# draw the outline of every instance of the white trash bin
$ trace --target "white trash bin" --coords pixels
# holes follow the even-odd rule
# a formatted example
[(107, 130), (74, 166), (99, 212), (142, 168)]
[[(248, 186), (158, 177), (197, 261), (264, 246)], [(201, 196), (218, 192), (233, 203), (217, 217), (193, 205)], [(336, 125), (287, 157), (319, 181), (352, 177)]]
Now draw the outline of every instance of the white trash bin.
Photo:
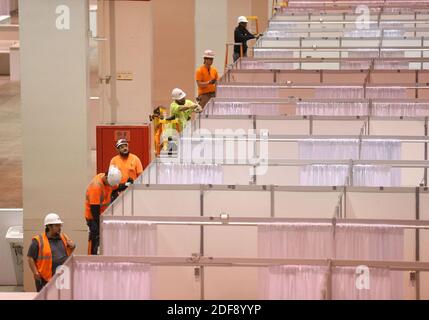
[(14, 264), (15, 274), (18, 285), (23, 285), (23, 226), (13, 226), (8, 229), (6, 236), (6, 241), (10, 244), (12, 257)]

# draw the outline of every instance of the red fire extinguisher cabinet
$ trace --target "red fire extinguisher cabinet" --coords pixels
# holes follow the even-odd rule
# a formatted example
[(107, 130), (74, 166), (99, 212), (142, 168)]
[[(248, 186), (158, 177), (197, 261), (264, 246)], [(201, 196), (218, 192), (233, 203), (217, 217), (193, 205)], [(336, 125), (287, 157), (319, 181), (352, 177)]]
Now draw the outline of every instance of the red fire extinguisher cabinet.
[(148, 166), (151, 160), (151, 139), (150, 134), (151, 132), (149, 124), (145, 125), (104, 125), (96, 127), (97, 169), (97, 173), (107, 172), (111, 159), (118, 154), (115, 145), (117, 140), (124, 138), (129, 141), (129, 148), (130, 152), (138, 156), (141, 161), (144, 169)]

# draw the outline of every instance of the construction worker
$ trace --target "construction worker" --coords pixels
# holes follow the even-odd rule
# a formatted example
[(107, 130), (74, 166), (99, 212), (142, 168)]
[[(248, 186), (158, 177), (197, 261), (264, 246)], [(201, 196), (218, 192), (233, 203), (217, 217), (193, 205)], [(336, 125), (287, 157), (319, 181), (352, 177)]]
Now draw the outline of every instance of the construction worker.
[[(121, 171), (122, 177), (120, 184), (124, 184), (126, 187), (134, 182), (143, 171), (142, 163), (139, 158), (135, 155), (129, 152), (129, 142), (125, 139), (119, 139), (115, 145), (118, 155), (111, 159), (110, 166), (116, 167)], [(112, 192), (112, 201), (114, 201), (118, 194), (118, 188)]]
[(215, 97), (216, 93), (216, 84), (218, 80), (218, 73), (216, 69), (213, 65), (215, 54), (212, 50), (205, 50), (203, 57), (204, 61), (203, 65), (196, 70), (196, 80), (198, 87), (198, 96), (197, 100), (203, 109), (210, 99)]
[(166, 120), (178, 119), (179, 123), (179, 132), (182, 132), (186, 126), (188, 120), (190, 120), (193, 112), (202, 112), (202, 107), (195, 103), (190, 100), (186, 99), (186, 93), (182, 90), (178, 88), (174, 88), (172, 92), (172, 100), (175, 100), (170, 106), (170, 117)]
[(46, 215), (44, 220), (45, 232), (32, 238), (32, 241), (27, 254), (29, 266), (33, 274), (35, 281), (37, 292), (40, 292), (41, 290), (51, 279), (55, 273), (57, 268), (63, 264), (71, 254), (76, 247), (72, 240), (63, 233), (61, 231), (63, 223), (60, 218), (56, 213), (50, 213)]
[(155, 151), (156, 156), (159, 156), (161, 152), (162, 146), (161, 142), (161, 138), (163, 130), (163, 120), (166, 118), (165, 113), (166, 109), (162, 106), (158, 106), (155, 110), (154, 108), (153, 114), (149, 116), (150, 121), (153, 122), (154, 133)]
[(120, 191), (125, 190), (125, 185), (119, 185), (121, 181), (122, 177), (121, 171), (117, 167), (111, 166), (107, 173), (101, 173), (95, 176), (90, 183), (86, 191), (85, 214), (86, 221), (89, 228), (88, 251), (88, 255), (95, 255), (98, 253), (99, 241), (99, 231), (100, 217), (110, 204), (111, 202), (111, 195), (113, 190), (119, 189)]
[[(241, 43), (243, 52), (242, 52), (244, 57), (247, 57), (247, 52), (248, 48), (247, 41), (252, 39), (259, 38), (261, 35), (256, 36), (251, 33), (247, 30), (248, 19), (244, 16), (240, 16), (239, 18), (238, 16), (238, 25), (235, 30), (234, 33), (234, 39), (235, 43)], [(240, 45), (235, 45), (234, 48), (233, 60), (236, 61), (240, 58)]]

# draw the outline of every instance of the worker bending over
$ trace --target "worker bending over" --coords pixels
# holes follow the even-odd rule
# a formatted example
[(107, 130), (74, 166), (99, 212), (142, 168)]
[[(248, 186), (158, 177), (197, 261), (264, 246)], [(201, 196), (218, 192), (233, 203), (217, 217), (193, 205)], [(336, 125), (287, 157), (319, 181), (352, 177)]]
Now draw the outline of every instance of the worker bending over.
[[(139, 158), (135, 155), (129, 152), (129, 142), (125, 139), (119, 139), (116, 144), (116, 149), (119, 154), (111, 159), (110, 165), (118, 168), (121, 172), (122, 178), (119, 184), (124, 184), (125, 188), (134, 183), (134, 182), (140, 175), (143, 171), (142, 163)], [(113, 202), (119, 194), (119, 189), (117, 189), (112, 191), (112, 200)]]
[(197, 100), (203, 109), (210, 99), (216, 97), (216, 85), (218, 78), (218, 73), (216, 69), (213, 65), (215, 54), (212, 50), (205, 50), (203, 57), (204, 61), (203, 65), (196, 70), (196, 80), (198, 88), (198, 96)]
[(120, 185), (122, 177), (121, 171), (117, 167), (111, 166), (107, 173), (101, 173), (95, 176), (90, 183), (86, 191), (85, 214), (86, 221), (89, 228), (88, 251), (88, 255), (97, 255), (99, 244), (99, 231), (100, 217), (110, 204), (112, 191), (119, 189), (120, 192), (126, 189), (125, 185)]
[(61, 232), (62, 226), (63, 223), (58, 215), (54, 213), (50, 213), (45, 216), (44, 223), (45, 229), (44, 233), (33, 237), (27, 254), (29, 266), (34, 276), (37, 292), (40, 292), (43, 287), (49, 282), (55, 273), (57, 268), (63, 264), (72, 253), (76, 246), (68, 236)]

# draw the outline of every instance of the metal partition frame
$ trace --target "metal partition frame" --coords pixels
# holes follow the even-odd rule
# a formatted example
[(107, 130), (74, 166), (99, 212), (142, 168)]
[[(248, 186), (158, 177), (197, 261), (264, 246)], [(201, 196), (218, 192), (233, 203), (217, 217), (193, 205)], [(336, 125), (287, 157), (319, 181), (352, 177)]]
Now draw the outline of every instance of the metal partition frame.
[[(292, 265), (291, 266), (301, 265), (310, 266), (324, 266), (328, 267), (328, 279), (331, 279), (326, 285), (326, 291), (325, 300), (332, 300), (332, 268), (335, 267), (350, 267), (364, 265), (370, 268), (379, 268), (388, 269), (394, 271), (429, 271), (429, 262), (395, 261), (360, 260), (318, 259), (278, 259), (256, 258), (229, 258), (200, 256), (182, 257), (133, 257), (119, 256), (115, 257), (109, 256), (72, 256), (66, 263), (70, 270), (72, 278), (74, 273), (74, 263), (79, 262), (98, 263), (102, 262), (121, 263), (133, 263), (149, 265), (153, 266), (176, 267), (180, 266), (196, 268), (221, 267), (244, 267), (255, 268)], [(53, 278), (36, 296), (33, 300), (48, 300), (52, 293), (56, 294), (57, 300), (63, 300), (63, 289), (56, 288), (55, 283), (61, 274), (56, 274)], [(74, 288), (73, 286), (67, 291), (67, 295), (72, 301), (74, 298)], [(204, 289), (204, 277), (199, 286)], [(199, 298), (204, 299), (204, 294)]]

